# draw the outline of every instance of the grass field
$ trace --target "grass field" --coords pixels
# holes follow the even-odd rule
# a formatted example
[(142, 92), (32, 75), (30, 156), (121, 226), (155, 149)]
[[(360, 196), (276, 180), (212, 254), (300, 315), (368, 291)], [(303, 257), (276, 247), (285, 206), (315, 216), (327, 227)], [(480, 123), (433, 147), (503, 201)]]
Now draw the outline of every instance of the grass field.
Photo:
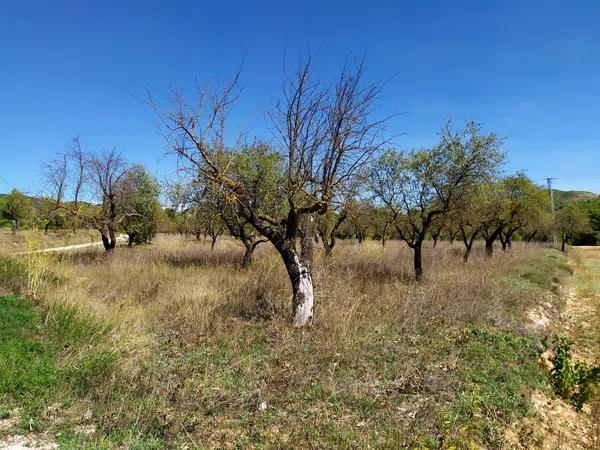
[[(547, 371), (538, 362), (540, 343), (552, 330), (540, 331), (528, 325), (528, 313), (541, 301), (561, 307), (560, 286), (570, 273), (562, 255), (554, 250), (515, 243), (513, 250), (486, 261), (479, 247), (469, 264), (463, 265), (460, 246), (443, 242), (425, 251), (426, 279), (421, 285), (412, 282), (410, 250), (401, 243), (340, 242), (330, 260), (318, 254), (314, 271), (317, 304), (314, 323), (306, 329), (294, 329), (288, 322), (290, 294), (282, 263), (266, 245), (260, 246), (252, 268), (240, 269), (242, 246), (225, 238), (210, 252), (210, 244), (164, 235), (148, 246), (118, 249), (112, 255), (97, 251), (68, 255), (44, 255), (50, 262), (35, 304), (9, 296), (2, 299), (3, 344), (9, 363), (0, 369), (7, 382), (0, 385), (4, 417), (17, 417), (11, 432), (46, 431), (65, 448), (218, 448), (396, 448), (400, 447), (443, 448), (502, 447), (506, 428), (532, 411), (528, 399), (533, 390), (547, 390)], [(4, 259), (1, 280), (15, 290), (33, 267)]]

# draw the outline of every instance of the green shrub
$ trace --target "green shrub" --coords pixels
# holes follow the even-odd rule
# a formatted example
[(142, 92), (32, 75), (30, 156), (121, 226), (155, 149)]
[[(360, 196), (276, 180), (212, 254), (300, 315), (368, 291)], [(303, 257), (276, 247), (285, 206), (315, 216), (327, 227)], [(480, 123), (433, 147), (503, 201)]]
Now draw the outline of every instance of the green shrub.
[(581, 409), (583, 405), (592, 399), (596, 387), (600, 380), (600, 367), (596, 366), (595, 367), (589, 366), (583, 363), (573, 363), (572, 359), (571, 348), (572, 343), (566, 337), (555, 336), (553, 341), (554, 355), (550, 360), (553, 365), (550, 374), (551, 381), (555, 391), (559, 396), (575, 405), (576, 409)]

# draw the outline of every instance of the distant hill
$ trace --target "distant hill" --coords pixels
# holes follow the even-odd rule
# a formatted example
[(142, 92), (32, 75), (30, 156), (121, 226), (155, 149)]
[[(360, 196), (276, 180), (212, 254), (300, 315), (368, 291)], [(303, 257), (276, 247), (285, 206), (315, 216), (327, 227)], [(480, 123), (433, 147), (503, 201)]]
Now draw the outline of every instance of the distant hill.
[(565, 191), (554, 189), (554, 193), (555, 205), (558, 210), (567, 204), (574, 201), (586, 200), (590, 200), (599, 197), (597, 194), (591, 192), (583, 191)]

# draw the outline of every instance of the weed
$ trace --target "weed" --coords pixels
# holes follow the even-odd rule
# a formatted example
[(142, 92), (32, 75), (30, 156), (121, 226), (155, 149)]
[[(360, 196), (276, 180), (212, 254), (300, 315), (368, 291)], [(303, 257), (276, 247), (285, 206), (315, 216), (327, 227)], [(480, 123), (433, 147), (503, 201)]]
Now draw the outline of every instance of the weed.
[(115, 360), (115, 354), (108, 351), (102, 333), (98, 333), (98, 325), (84, 316), (54, 306), (50, 315), (48, 309), (34, 307), (30, 301), (20, 299), (14, 296), (0, 297), (0, 398), (3, 403), (2, 415), (10, 414), (10, 408), (18, 405), (21, 427), (26, 430), (40, 430), (44, 427), (43, 415), (46, 405), (56, 402), (64, 404), (70, 403), (72, 397), (78, 394), (89, 394), (94, 383), (109, 373)]
[(0, 255), (0, 295), (14, 293), (18, 293), (23, 292), (26, 281), (27, 274), (26, 267), (20, 262), (10, 257)]
[(480, 439), (496, 448), (503, 444), (503, 429), (516, 418), (527, 415), (530, 411), (528, 395), (531, 390), (542, 387), (544, 379), (543, 371), (537, 362), (538, 352), (532, 341), (505, 333), (485, 328), (473, 327), (469, 335), (461, 346), (458, 370), (459, 379), (458, 400), (442, 417), (451, 430), (459, 430), (449, 435), (449, 443), (463, 442), (470, 437)]
[(33, 234), (26, 239), (26, 247), (25, 262), (27, 277), (27, 286), (26, 295), (33, 300), (37, 300), (39, 293), (45, 282), (49, 271), (50, 259), (47, 253), (40, 252), (41, 246), (41, 239), (39, 235)]
[(572, 359), (571, 348), (572, 344), (567, 338), (559, 336), (554, 336), (553, 343), (553, 347), (554, 353), (550, 360), (553, 366), (550, 373), (550, 378), (555, 391), (559, 396), (575, 405), (576, 409), (581, 409), (583, 405), (592, 399), (597, 385), (600, 381), (600, 366), (589, 366), (584, 363), (574, 363)]

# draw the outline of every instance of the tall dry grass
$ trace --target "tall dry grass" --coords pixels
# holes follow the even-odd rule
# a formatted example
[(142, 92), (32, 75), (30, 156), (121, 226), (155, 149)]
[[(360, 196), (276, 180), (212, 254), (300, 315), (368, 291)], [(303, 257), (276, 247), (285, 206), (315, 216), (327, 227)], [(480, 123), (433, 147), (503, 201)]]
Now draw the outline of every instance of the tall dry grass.
[[(382, 444), (399, 432), (408, 443), (437, 419), (434, 392), (447, 390), (451, 380), (444, 373), (456, 359), (453, 347), (470, 323), (508, 324), (513, 316), (524, 313), (535, 300), (506, 289), (506, 278), (518, 267), (535, 263), (540, 257), (540, 247), (515, 244), (513, 251), (486, 260), (480, 245), (467, 265), (462, 262), (461, 245), (443, 242), (425, 249), (425, 281), (419, 284), (412, 281), (411, 250), (401, 242), (389, 242), (384, 249), (378, 242), (340, 242), (329, 259), (317, 251), (314, 272), (316, 306), (314, 323), (306, 329), (294, 329), (289, 322), (291, 294), (286, 272), (277, 254), (266, 244), (258, 247), (252, 268), (240, 268), (243, 246), (230, 239), (220, 239), (212, 252), (209, 243), (170, 235), (158, 235), (152, 245), (118, 249), (110, 254), (99, 250), (52, 256), (52, 271), (57, 280), (41, 293), (46, 302), (97, 316), (110, 326), (109, 338), (119, 354), (118, 372), (88, 393), (102, 430), (108, 432), (127, 428), (159, 435), (164, 441), (223, 448), (247, 438), (248, 426), (261, 427), (262, 439), (271, 444), (328, 446), (337, 439), (329, 430), (353, 430), (359, 422), (372, 431), (387, 429), (378, 437), (367, 433), (355, 439)], [(417, 418), (396, 413), (398, 397), (406, 398), (408, 410), (418, 411)], [(263, 424), (256, 413), (263, 402), (269, 406), (272, 424)], [(317, 416), (326, 415), (323, 421), (298, 412), (309, 405)], [(362, 412), (372, 400), (378, 407)]]
[[(230, 321), (272, 319), (286, 321), (290, 304), (290, 290), (285, 270), (276, 253), (266, 245), (258, 247), (254, 265), (248, 269), (240, 268), (243, 247), (231, 239), (221, 239), (212, 252), (208, 243), (160, 234), (152, 245), (128, 249), (119, 249), (111, 254), (96, 250), (58, 257), (54, 268), (64, 282), (45, 293), (48, 298), (63, 299), (86, 308), (96, 309), (106, 316), (116, 316), (129, 326), (132, 321), (153, 330), (157, 328), (171, 331), (192, 340), (230, 325)], [(511, 253), (499, 253), (491, 260), (486, 260), (479, 248), (468, 264), (462, 264), (459, 244), (440, 243), (435, 249), (428, 246), (424, 252), (426, 281), (418, 285), (412, 281), (411, 250), (401, 242), (389, 242), (384, 249), (378, 242), (368, 241), (362, 244), (351, 242), (340, 242), (330, 259), (317, 253), (314, 271), (316, 305), (314, 330), (327, 336), (343, 337), (352, 331), (365, 325), (383, 327), (391, 326), (412, 329), (431, 327), (484, 318), (492, 320), (498, 315), (499, 302), (506, 299), (499, 282), (516, 265), (525, 263), (535, 257), (539, 250), (537, 246), (518, 245)]]

